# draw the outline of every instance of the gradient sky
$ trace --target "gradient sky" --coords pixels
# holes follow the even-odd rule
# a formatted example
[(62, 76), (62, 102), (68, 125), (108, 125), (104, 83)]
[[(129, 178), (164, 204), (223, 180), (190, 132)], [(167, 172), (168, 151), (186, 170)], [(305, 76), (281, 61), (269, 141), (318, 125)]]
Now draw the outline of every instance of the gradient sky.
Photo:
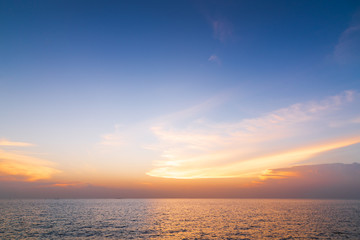
[(94, 1), (12, 1), (0, 0), (0, 197), (268, 197), (341, 197), (358, 198), (360, 150), (360, 1)]

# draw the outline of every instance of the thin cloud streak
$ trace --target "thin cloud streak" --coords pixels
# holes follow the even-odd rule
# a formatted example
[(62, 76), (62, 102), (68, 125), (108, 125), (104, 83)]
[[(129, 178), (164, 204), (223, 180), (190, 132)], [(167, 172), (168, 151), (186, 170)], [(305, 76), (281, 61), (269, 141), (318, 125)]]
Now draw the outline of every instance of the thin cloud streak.
[(0, 139), (0, 146), (4, 146), (17, 147), (23, 147), (34, 146), (34, 144), (23, 142), (18, 142), (10, 141), (6, 139)]

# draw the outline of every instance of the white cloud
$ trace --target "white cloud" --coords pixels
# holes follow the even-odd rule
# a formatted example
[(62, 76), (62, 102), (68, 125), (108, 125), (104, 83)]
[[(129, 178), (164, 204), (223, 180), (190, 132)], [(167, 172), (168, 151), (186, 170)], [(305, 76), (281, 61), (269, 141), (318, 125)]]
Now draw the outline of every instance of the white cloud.
[[(159, 144), (151, 147), (161, 152), (162, 158), (155, 162), (155, 168), (146, 174), (153, 176), (181, 178), (226, 177), (240, 176), (248, 172), (257, 172), (269, 167), (279, 167), (305, 159), (322, 152), (357, 143), (359, 139), (348, 136), (339, 136), (334, 139), (326, 136), (334, 112), (336, 116), (343, 114), (342, 109), (347, 105), (357, 105), (353, 103), (359, 97), (355, 91), (346, 91), (338, 95), (327, 98), (321, 101), (314, 101), (303, 103), (299, 103), (269, 113), (257, 118), (247, 119), (232, 123), (224, 123), (216, 124), (205, 121), (195, 121), (181, 128), (175, 128), (172, 122), (159, 124), (151, 128), (152, 132), (159, 140)], [(323, 137), (316, 141), (311, 138), (315, 136)]]

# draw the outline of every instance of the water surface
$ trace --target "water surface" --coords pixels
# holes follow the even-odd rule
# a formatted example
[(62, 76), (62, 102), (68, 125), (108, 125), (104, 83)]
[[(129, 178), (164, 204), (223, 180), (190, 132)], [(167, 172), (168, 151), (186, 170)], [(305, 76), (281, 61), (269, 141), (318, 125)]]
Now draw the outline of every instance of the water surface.
[(7, 239), (39, 238), (48, 239), (175, 239), (360, 239), (360, 200), (303, 200), (235, 199), (110, 199), (102, 200), (0, 200), (0, 239)]

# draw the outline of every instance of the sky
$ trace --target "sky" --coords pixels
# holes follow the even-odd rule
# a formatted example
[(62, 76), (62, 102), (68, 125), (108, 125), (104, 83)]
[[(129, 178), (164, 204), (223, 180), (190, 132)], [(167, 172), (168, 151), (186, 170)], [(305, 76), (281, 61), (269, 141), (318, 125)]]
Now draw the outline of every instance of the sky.
[(0, 198), (106, 198), (171, 197), (360, 198), (360, 63), (360, 1), (354, 1), (138, 1), (60, 0), (16, 1), (0, 0)]

